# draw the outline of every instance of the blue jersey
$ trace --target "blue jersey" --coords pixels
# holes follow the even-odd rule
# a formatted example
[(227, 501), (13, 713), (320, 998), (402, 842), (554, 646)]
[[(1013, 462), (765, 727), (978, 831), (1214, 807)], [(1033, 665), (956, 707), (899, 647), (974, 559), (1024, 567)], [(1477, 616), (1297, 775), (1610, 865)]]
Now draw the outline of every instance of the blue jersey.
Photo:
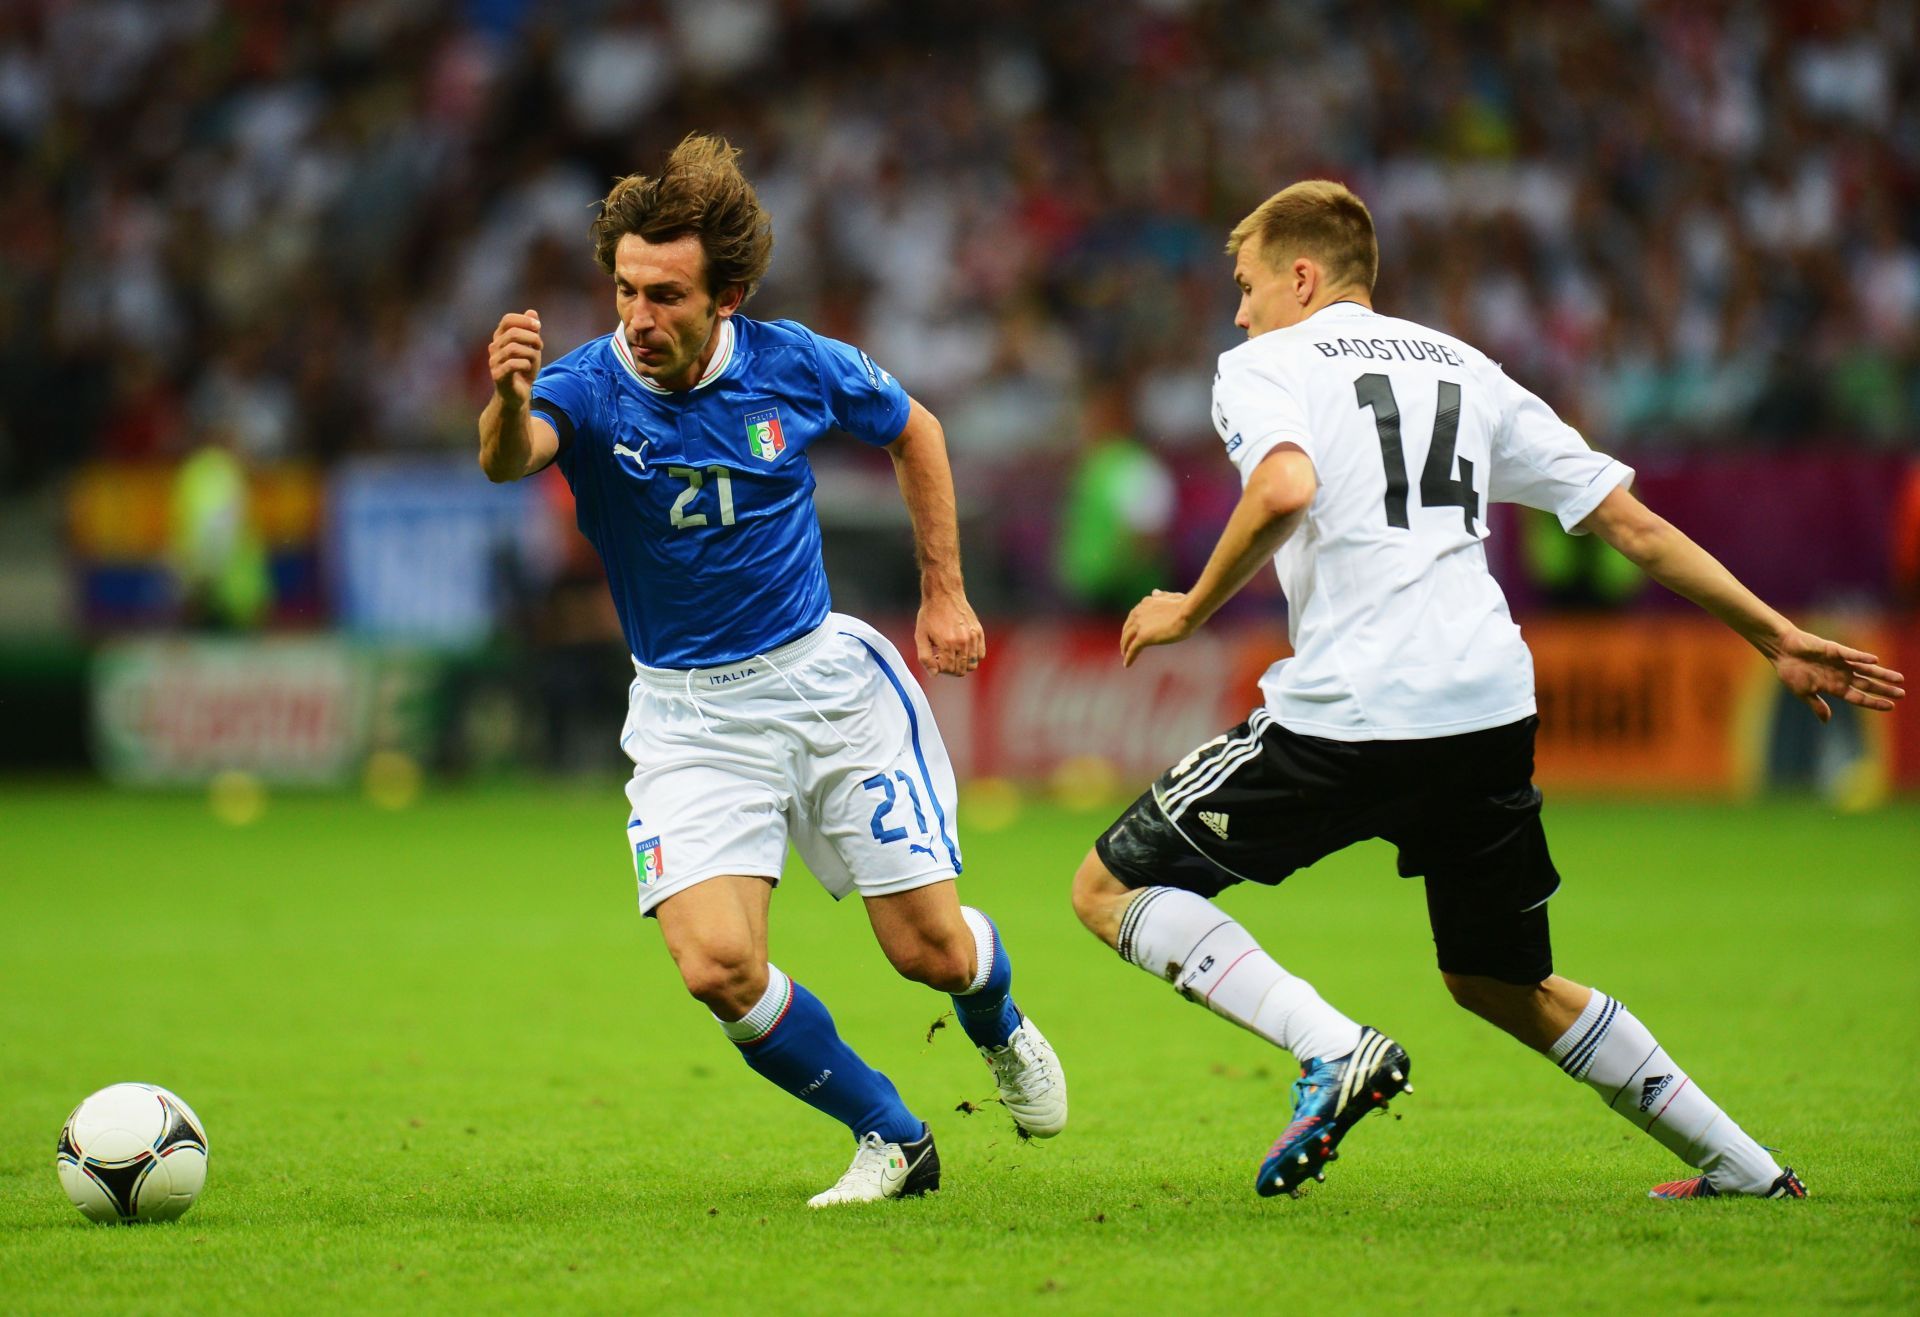
[(557, 464), (574, 492), (579, 527), (601, 556), (630, 652), (647, 667), (714, 667), (758, 655), (821, 625), (830, 607), (807, 448), (835, 427), (875, 446), (890, 443), (904, 430), (910, 403), (900, 384), (861, 351), (789, 321), (757, 321), (736, 315), (721, 322), (716, 348), (701, 381), (692, 390), (665, 391), (636, 370), (622, 331), (593, 340), (540, 370), (531, 409), (551, 422), (560, 438)]

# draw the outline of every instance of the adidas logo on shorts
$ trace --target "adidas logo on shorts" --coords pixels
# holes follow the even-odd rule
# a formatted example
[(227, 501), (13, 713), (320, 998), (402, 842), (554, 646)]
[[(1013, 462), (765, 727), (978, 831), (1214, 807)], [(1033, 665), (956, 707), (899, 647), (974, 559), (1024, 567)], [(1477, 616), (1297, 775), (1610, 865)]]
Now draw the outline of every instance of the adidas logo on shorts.
[(1200, 811), (1198, 816), (1202, 823), (1220, 839), (1224, 841), (1228, 838), (1228, 815), (1222, 812), (1208, 811)]

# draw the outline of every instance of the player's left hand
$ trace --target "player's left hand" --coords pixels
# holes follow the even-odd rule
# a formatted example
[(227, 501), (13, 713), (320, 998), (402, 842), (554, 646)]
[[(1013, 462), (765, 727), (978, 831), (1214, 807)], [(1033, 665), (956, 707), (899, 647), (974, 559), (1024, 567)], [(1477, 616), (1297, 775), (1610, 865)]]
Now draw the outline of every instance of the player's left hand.
[(1777, 641), (1777, 650), (1770, 656), (1778, 678), (1824, 722), (1831, 718), (1831, 711), (1823, 696), (1834, 696), (1865, 709), (1884, 712), (1894, 709), (1894, 701), (1904, 697), (1903, 674), (1881, 666), (1875, 655), (1844, 646), (1796, 628)]
[(942, 595), (924, 599), (918, 614), (915, 638), (919, 662), (930, 675), (966, 676), (980, 665), (986, 652), (984, 630), (964, 595)]
[(1143, 649), (1150, 646), (1177, 643), (1189, 637), (1198, 627), (1189, 617), (1186, 606), (1188, 597), (1186, 593), (1156, 590), (1134, 607), (1123, 626), (1121, 641), (1123, 666), (1130, 667)]

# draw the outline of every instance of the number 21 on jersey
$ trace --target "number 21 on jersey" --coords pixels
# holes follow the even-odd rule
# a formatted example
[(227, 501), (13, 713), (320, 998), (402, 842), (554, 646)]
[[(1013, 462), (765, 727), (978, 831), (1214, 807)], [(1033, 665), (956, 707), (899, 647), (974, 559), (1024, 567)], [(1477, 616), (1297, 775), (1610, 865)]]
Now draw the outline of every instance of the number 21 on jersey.
[(681, 466), (668, 466), (668, 476), (688, 481), (686, 487), (680, 491), (670, 509), (670, 523), (676, 530), (706, 526), (709, 521), (707, 513), (689, 510), (704, 487), (708, 476), (714, 477), (721, 526), (735, 525), (735, 509), (732, 485), (732, 473), (727, 467), (715, 465), (704, 469)]

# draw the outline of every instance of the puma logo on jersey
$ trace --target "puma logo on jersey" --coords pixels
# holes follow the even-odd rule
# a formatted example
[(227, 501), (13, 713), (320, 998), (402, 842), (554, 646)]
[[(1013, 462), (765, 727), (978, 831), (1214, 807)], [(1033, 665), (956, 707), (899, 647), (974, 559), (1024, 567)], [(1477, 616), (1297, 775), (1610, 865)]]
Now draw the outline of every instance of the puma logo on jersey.
[(646, 469), (645, 459), (641, 450), (649, 443), (649, 439), (644, 438), (640, 441), (641, 449), (630, 448), (617, 442), (613, 446), (613, 451), (618, 456), (624, 456), (634, 458), (640, 469), (643, 473)]
[(1211, 811), (1200, 811), (1198, 816), (1203, 824), (1219, 838), (1224, 841), (1228, 839), (1228, 827), (1229, 819), (1226, 813)]

